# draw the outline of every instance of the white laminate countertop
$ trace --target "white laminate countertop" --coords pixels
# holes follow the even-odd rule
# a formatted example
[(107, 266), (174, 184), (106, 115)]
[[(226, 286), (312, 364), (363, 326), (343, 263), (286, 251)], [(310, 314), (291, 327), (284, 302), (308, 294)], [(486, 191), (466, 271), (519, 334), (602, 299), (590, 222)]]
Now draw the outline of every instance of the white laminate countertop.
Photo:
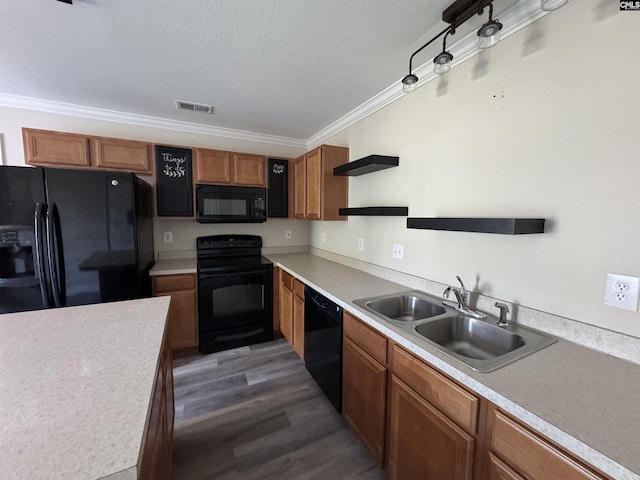
[(170, 275), (181, 274), (190, 274), (197, 273), (197, 261), (195, 257), (189, 257), (185, 258), (162, 259), (156, 262), (150, 271), (150, 276)]
[(0, 315), (0, 477), (9, 480), (34, 480), (41, 479), (90, 480), (108, 478), (114, 480), (137, 478), (137, 464), (169, 307), (170, 297), (156, 298)]
[(576, 455), (616, 479), (625, 480), (640, 480), (640, 366), (563, 340), (531, 355), (490, 373), (478, 373), (432, 347), (428, 343), (418, 341), (391, 323), (356, 306), (352, 300), (408, 290), (405, 286), (393, 283), (358, 270), (310, 254), (265, 255), (273, 262), (305, 283), (339, 304), (345, 309), (468, 387), (509, 412)]

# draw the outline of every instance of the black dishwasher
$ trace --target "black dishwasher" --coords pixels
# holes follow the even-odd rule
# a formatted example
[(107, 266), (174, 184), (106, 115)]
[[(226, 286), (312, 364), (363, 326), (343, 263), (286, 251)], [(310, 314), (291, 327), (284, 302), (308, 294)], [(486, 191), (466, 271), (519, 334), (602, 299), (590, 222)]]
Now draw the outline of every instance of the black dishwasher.
[(341, 412), (342, 356), (342, 308), (311, 288), (305, 285), (305, 318), (304, 323), (305, 327), (304, 344), (305, 364), (306, 368), (338, 412)]

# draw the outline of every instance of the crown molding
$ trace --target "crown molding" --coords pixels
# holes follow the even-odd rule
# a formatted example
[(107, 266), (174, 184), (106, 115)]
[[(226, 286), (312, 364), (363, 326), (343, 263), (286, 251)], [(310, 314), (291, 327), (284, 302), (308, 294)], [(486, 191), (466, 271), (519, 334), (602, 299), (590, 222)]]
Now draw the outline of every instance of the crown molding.
[[(314, 148), (345, 129), (406, 95), (403, 91), (400, 79), (399, 80), (309, 138), (306, 141), (308, 150)], [(501, 41), (533, 22), (551, 12), (541, 11), (540, 0), (521, 0), (493, 17), (500, 19), (504, 26), (501, 32)], [(481, 50), (476, 47), (477, 41), (476, 31), (470, 33), (451, 46), (448, 50), (454, 55), (453, 68), (478, 54)], [(433, 72), (433, 64), (430, 60), (413, 70), (420, 80), (417, 85), (418, 88), (441, 76)]]
[(197, 134), (210, 135), (246, 141), (305, 149), (307, 148), (306, 140), (257, 133), (245, 131), (165, 119), (155, 117), (71, 104), (15, 95), (0, 93), (0, 106), (86, 118), (175, 131)]

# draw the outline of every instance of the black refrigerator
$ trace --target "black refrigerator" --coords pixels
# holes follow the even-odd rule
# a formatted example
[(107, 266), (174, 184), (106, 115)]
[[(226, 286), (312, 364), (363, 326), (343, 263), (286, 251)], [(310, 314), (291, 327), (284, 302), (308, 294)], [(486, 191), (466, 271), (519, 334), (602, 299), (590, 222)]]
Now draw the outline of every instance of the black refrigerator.
[(150, 295), (150, 281), (148, 273), (153, 263), (152, 187), (131, 173), (119, 172), (1, 166), (0, 171), (0, 313), (6, 313), (65, 306), (80, 305), (145, 297)]

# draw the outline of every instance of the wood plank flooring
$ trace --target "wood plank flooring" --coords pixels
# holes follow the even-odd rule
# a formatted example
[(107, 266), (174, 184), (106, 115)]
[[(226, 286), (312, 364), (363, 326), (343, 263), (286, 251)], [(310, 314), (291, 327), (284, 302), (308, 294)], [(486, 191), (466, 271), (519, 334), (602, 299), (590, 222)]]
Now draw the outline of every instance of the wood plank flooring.
[(172, 475), (173, 480), (235, 479), (294, 479), (299, 480), (386, 479), (385, 474), (378, 468), (367, 450), (324, 396), (291, 346), (283, 338), (270, 342), (208, 355), (196, 355), (174, 360), (175, 416), (173, 468)]

